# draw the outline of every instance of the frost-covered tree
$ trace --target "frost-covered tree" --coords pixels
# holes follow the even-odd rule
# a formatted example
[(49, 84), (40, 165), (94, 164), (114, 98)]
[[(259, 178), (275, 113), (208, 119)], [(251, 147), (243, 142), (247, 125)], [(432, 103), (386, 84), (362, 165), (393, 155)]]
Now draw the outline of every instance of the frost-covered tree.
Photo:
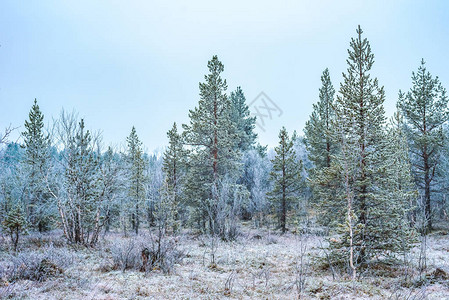
[[(357, 37), (352, 39), (350, 45), (347, 72), (343, 74), (344, 81), (340, 87), (340, 91), (336, 101), (336, 126), (340, 143), (340, 148), (345, 150), (336, 155), (336, 165), (327, 172), (327, 176), (331, 176), (331, 181), (335, 181), (333, 177), (340, 178), (342, 193), (336, 195), (335, 199), (336, 203), (333, 216), (342, 224), (341, 229), (342, 239), (332, 244), (332, 248), (344, 251), (349, 247), (348, 240), (352, 241), (352, 248), (355, 252), (355, 261), (359, 264), (365, 265), (368, 260), (377, 254), (386, 251), (395, 251), (398, 247), (399, 235), (403, 233), (399, 230), (390, 231), (401, 221), (398, 215), (388, 211), (390, 196), (385, 192), (390, 187), (383, 179), (388, 175), (389, 161), (392, 154), (384, 142), (386, 138), (385, 127), (385, 114), (383, 105), (385, 98), (383, 87), (379, 87), (377, 79), (371, 78), (370, 73), (374, 60), (370, 45), (366, 38), (362, 39), (362, 31), (359, 25), (357, 32)], [(347, 210), (347, 203), (351, 203), (351, 209)], [(352, 225), (346, 226), (350, 218)], [(346, 219), (347, 214), (352, 217)], [(348, 234), (353, 236), (350, 240)]]
[(238, 137), (235, 126), (231, 119), (231, 103), (226, 94), (227, 84), (221, 77), (224, 67), (215, 55), (208, 63), (209, 74), (205, 76), (205, 82), (199, 84), (200, 94), (200, 99), (197, 107), (189, 112), (190, 124), (184, 126), (183, 140), (186, 146), (190, 148), (186, 186), (186, 192), (191, 205), (195, 208), (196, 214), (195, 219), (204, 230), (208, 222), (210, 230), (216, 218), (216, 208), (219, 201), (219, 182), (224, 179), (225, 175), (236, 178), (239, 165), (240, 156), (237, 147)]
[(24, 212), (20, 206), (17, 205), (10, 209), (1, 223), (1, 226), (6, 233), (10, 236), (11, 242), (15, 252), (17, 251), (20, 235), (26, 232), (27, 223)]
[(44, 179), (49, 169), (50, 157), (50, 136), (44, 132), (44, 116), (40, 110), (36, 98), (29, 114), (29, 120), (25, 120), (25, 127), (26, 131), (22, 133), (26, 149), (26, 154), (23, 161), (23, 171), (27, 176), (25, 199), (25, 211), (28, 223), (33, 229), (37, 229), (41, 232), (50, 228), (51, 221), (53, 217), (50, 205), (50, 197), (47, 191)]
[(138, 234), (140, 223), (140, 217), (145, 199), (145, 178), (144, 174), (145, 166), (145, 162), (143, 156), (142, 144), (137, 135), (135, 127), (133, 126), (130, 134), (127, 138), (128, 148), (128, 177), (129, 214), (131, 225), (136, 234)]
[(242, 161), (243, 167), (243, 173), (240, 179), (240, 183), (243, 184), (250, 193), (247, 202), (242, 203), (242, 214), (243, 218), (248, 219), (253, 218), (254, 222), (257, 227), (261, 226), (265, 222), (265, 217), (269, 212), (269, 208), (270, 206), (266, 194), (270, 189), (270, 180), (269, 175), (271, 168), (271, 163), (264, 152), (261, 156), (260, 151), (253, 149), (243, 153)]
[(245, 96), (241, 87), (237, 87), (236, 91), (231, 92), (230, 96), (231, 106), (231, 119), (234, 123), (239, 139), (237, 146), (240, 151), (245, 151), (253, 147), (255, 142), (257, 138), (257, 134), (254, 132), (256, 120), (256, 117), (251, 117), (248, 105), (246, 104), (246, 100)]
[(4, 144), (8, 144), (9, 142), (9, 138), (10, 134), (17, 128), (14, 128), (10, 125), (4, 129), (3, 133), (0, 133), (0, 145)]
[(164, 173), (162, 169), (163, 165), (163, 157), (157, 151), (151, 155), (144, 155), (146, 168), (145, 175), (147, 184), (146, 185), (146, 205), (147, 217), (148, 221), (151, 226), (155, 225), (155, 212), (156, 206), (164, 199), (162, 199), (164, 192), (162, 191), (164, 183)]
[(391, 243), (391, 247), (387, 248), (399, 251), (408, 251), (415, 237), (415, 231), (413, 226), (417, 223), (412, 212), (416, 209), (417, 191), (413, 179), (410, 160), (404, 121), (401, 111), (398, 109), (392, 118), (388, 127), (386, 140), (383, 142), (387, 143), (386, 148), (388, 152), (386, 174), (384, 178), (384, 192), (387, 199), (383, 218), (398, 220), (395, 222), (384, 222), (384, 226), (389, 228), (382, 228), (386, 230), (394, 234), (390, 235), (398, 237), (399, 243)]
[(325, 69), (321, 77), (322, 86), (319, 90), (319, 101), (313, 105), (313, 112), (306, 124), (304, 131), (305, 135), (304, 141), (308, 152), (308, 159), (312, 162), (312, 166), (308, 171), (308, 185), (312, 191), (312, 195), (313, 203), (319, 212), (329, 212), (320, 214), (321, 216), (318, 220), (320, 223), (330, 225), (330, 219), (333, 219), (330, 213), (335, 212), (335, 202), (334, 197), (337, 191), (336, 189), (339, 184), (338, 177), (331, 178), (331, 163), (339, 148), (335, 130), (335, 105), (334, 97), (335, 91), (332, 85), (328, 69)]
[(0, 222), (5, 219), (12, 208), (19, 207), (23, 210), (24, 202), (23, 200), (27, 173), (22, 172), (22, 162), (26, 153), (18, 143), (8, 143), (6, 147), (0, 150)]
[(287, 214), (292, 204), (299, 201), (298, 195), (300, 188), (301, 174), (302, 164), (297, 162), (293, 146), (293, 141), (289, 138), (287, 130), (283, 127), (279, 134), (279, 144), (275, 149), (276, 155), (272, 161), (272, 170), (270, 174), (270, 178), (273, 183), (273, 189), (268, 194), (269, 198), (273, 204), (279, 219), (279, 224), (283, 233), (285, 233), (287, 229)]
[(412, 72), (412, 81), (413, 85), (410, 91), (405, 94), (401, 92), (399, 94), (399, 104), (404, 114), (407, 124), (409, 136), (410, 147), (414, 172), (419, 188), (423, 190), (425, 202), (425, 215), (427, 222), (427, 231), (432, 230), (431, 188), (440, 160), (440, 156), (444, 142), (443, 124), (449, 120), (449, 112), (448, 105), (449, 99), (444, 88), (437, 77), (433, 78), (431, 74), (426, 69), (424, 60), (422, 60), (421, 65), (418, 69), (418, 73)]
[(51, 178), (47, 178), (47, 185), (49, 192), (56, 200), (62, 226), (65, 235), (69, 242), (90, 246), (95, 245), (98, 240), (99, 234), (102, 228), (101, 211), (102, 200), (100, 191), (99, 152), (96, 151), (97, 147), (98, 138), (91, 135), (90, 131), (85, 129), (83, 118), (77, 125), (76, 116), (73, 114), (69, 115), (62, 112), (58, 125), (58, 131), (59, 139), (63, 148), (61, 161), (61, 168), (57, 169)]
[(165, 191), (164, 196), (169, 198), (164, 200), (172, 212), (173, 226), (175, 232), (179, 227), (179, 213), (182, 196), (183, 187), (186, 168), (186, 160), (187, 154), (183, 147), (182, 138), (180, 134), (178, 133), (176, 123), (174, 123), (172, 129), (168, 131), (167, 136), (169, 140), (169, 147), (165, 150), (163, 158), (163, 165), (162, 169), (165, 176), (165, 182), (164, 186)]
[(313, 105), (313, 112), (306, 124), (304, 129), (305, 137), (304, 141), (309, 153), (309, 158), (313, 163), (313, 170), (321, 170), (330, 167), (332, 157), (336, 152), (338, 147), (335, 141), (335, 137), (333, 131), (333, 124), (335, 116), (334, 107), (334, 97), (335, 91), (332, 85), (328, 69), (326, 67), (321, 77), (322, 86), (319, 90), (319, 101)]
[(101, 180), (100, 189), (101, 196), (103, 201), (101, 214), (103, 218), (102, 219), (103, 225), (104, 223), (105, 232), (108, 232), (119, 216), (120, 212), (120, 198), (123, 197), (122, 192), (124, 189), (125, 184), (124, 175), (124, 169), (120, 156), (115, 153), (111, 147), (108, 147), (107, 151), (102, 155), (100, 165)]

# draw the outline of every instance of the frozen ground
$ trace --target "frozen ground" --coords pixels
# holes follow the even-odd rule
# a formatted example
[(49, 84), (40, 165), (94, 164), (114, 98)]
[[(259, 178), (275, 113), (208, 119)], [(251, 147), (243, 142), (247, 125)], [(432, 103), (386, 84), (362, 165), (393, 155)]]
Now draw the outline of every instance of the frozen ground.
[[(300, 237), (291, 233), (283, 235), (271, 233), (265, 230), (245, 229), (243, 234), (235, 243), (218, 242), (215, 253), (216, 266), (210, 264), (211, 247), (209, 238), (187, 233), (177, 240), (177, 247), (186, 254), (181, 263), (176, 265), (172, 274), (167, 275), (158, 269), (146, 273), (135, 270), (109, 270), (105, 267), (111, 260), (110, 246), (121, 240), (126, 241), (121, 235), (111, 234), (104, 239), (97, 249), (76, 249), (65, 246), (55, 233), (38, 238), (29, 236), (25, 244), (28, 248), (21, 252), (25, 256), (46, 251), (50, 257), (61, 265), (61, 270), (43, 281), (18, 279), (13, 282), (4, 277), (0, 282), (0, 298), (21, 299), (216, 299), (220, 298), (243, 299), (294, 299), (300, 296), (305, 299), (449, 299), (449, 280), (443, 275), (435, 279), (427, 275), (428, 280), (420, 281), (415, 279), (407, 286), (402, 285), (404, 269), (399, 267), (378, 268), (358, 281), (352, 283), (346, 275), (338, 274), (333, 280), (332, 272), (319, 267), (316, 258), (326, 255), (321, 247), (325, 243), (323, 238), (311, 235)], [(447, 271), (449, 258), (449, 235), (434, 234), (428, 238), (427, 258), (429, 267), (426, 273), (430, 274), (438, 268)], [(11, 255), (3, 251), (0, 258), (0, 275), (10, 265)], [(419, 249), (415, 248), (411, 257), (413, 264), (417, 262)]]

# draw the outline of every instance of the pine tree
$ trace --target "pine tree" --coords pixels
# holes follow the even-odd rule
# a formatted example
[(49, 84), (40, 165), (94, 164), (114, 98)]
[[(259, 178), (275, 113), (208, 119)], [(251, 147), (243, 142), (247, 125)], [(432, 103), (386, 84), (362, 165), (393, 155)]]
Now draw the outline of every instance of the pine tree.
[(174, 123), (172, 129), (168, 131), (167, 135), (169, 139), (169, 145), (164, 153), (163, 162), (163, 171), (165, 175), (165, 182), (164, 186), (165, 192), (162, 197), (168, 197), (168, 199), (164, 199), (164, 205), (169, 207), (172, 213), (174, 231), (176, 231), (179, 226), (179, 213), (182, 196), (182, 190), (184, 182), (186, 161), (186, 152), (183, 148), (182, 138), (180, 134), (178, 134), (176, 123)]
[(239, 139), (237, 147), (242, 152), (247, 150), (253, 147), (255, 142), (257, 138), (257, 134), (254, 132), (256, 120), (256, 117), (251, 117), (248, 105), (246, 103), (246, 99), (242, 90), (241, 87), (237, 87), (236, 91), (231, 92), (230, 96), (231, 106), (231, 119), (234, 124), (236, 128)]
[(412, 72), (412, 81), (413, 85), (410, 91), (406, 94), (399, 92), (399, 103), (407, 122), (413, 167), (419, 187), (424, 190), (425, 206), (425, 215), (427, 222), (427, 231), (432, 230), (431, 188), (440, 160), (440, 155), (444, 142), (443, 124), (449, 120), (448, 98), (445, 90), (437, 77), (433, 78), (431, 74), (426, 70), (424, 61), (423, 59), (417, 73)]
[(115, 218), (120, 214), (118, 197), (123, 189), (124, 181), (122, 178), (123, 169), (120, 163), (119, 156), (115, 154), (112, 148), (108, 147), (107, 151), (102, 155), (100, 167), (101, 175), (101, 194), (103, 203), (102, 206), (102, 215), (104, 218), (103, 222), (105, 227), (105, 232), (108, 232)]
[(18, 204), (11, 209), (7, 213), (1, 224), (5, 232), (10, 235), (10, 237), (15, 253), (17, 250), (19, 239), (21, 234), (26, 232), (27, 223), (24, 212)]
[(142, 208), (145, 198), (145, 175), (144, 177), (145, 164), (143, 156), (142, 144), (138, 137), (134, 125), (127, 140), (128, 144), (129, 179), (129, 196), (131, 201), (130, 216), (132, 228), (137, 235), (140, 224), (140, 211)]
[(335, 204), (334, 197), (337, 191), (338, 182), (338, 178), (332, 178), (331, 163), (338, 150), (338, 145), (335, 134), (335, 118), (334, 97), (335, 91), (332, 85), (328, 69), (326, 67), (321, 77), (322, 86), (319, 90), (319, 101), (313, 105), (313, 112), (306, 124), (304, 129), (305, 137), (304, 142), (308, 151), (308, 157), (314, 166), (308, 170), (309, 174), (307, 182), (312, 191), (312, 197), (313, 203), (322, 216), (317, 220), (323, 224), (330, 225), (332, 219), (335, 220), (332, 216), (337, 210)]
[[(337, 219), (341, 224), (343, 239), (331, 244), (334, 249), (348, 249), (350, 240), (352, 244), (350, 248), (355, 251), (355, 262), (363, 265), (371, 258), (383, 251), (396, 251), (399, 231), (388, 231), (400, 221), (398, 215), (385, 210), (390, 200), (385, 191), (388, 187), (384, 180), (387, 175), (389, 151), (384, 142), (386, 138), (385, 131), (385, 114), (383, 104), (385, 97), (383, 87), (379, 87), (377, 79), (372, 79), (369, 74), (374, 62), (374, 56), (371, 52), (371, 47), (366, 38), (362, 39), (362, 31), (359, 25), (357, 31), (358, 37), (351, 40), (348, 61), (348, 70), (343, 75), (344, 81), (341, 85), (336, 104), (337, 127), (342, 151), (336, 155), (336, 165), (330, 173), (338, 178), (343, 179), (341, 189), (346, 197), (337, 196), (336, 201), (342, 202), (338, 207), (344, 207), (344, 203), (352, 204), (348, 213), (351, 226), (343, 225), (349, 221), (344, 219), (344, 213)], [(352, 239), (347, 237), (352, 232)]]
[(272, 161), (273, 167), (270, 176), (273, 183), (273, 189), (267, 194), (269, 197), (275, 208), (279, 218), (280, 227), (283, 233), (286, 233), (287, 217), (287, 213), (291, 206), (291, 204), (299, 201), (298, 193), (300, 188), (301, 170), (302, 166), (300, 162), (298, 164), (293, 147), (293, 142), (289, 137), (286, 129), (283, 127), (279, 134), (279, 144), (275, 149), (276, 155)]
[(337, 146), (334, 140), (335, 138), (333, 134), (333, 124), (335, 116), (334, 107), (334, 97), (335, 91), (332, 85), (328, 69), (326, 67), (321, 78), (322, 86), (319, 90), (319, 101), (315, 104), (313, 104), (313, 111), (309, 121), (307, 121), (304, 131), (305, 135), (305, 142), (309, 155), (309, 159), (313, 162), (315, 171), (330, 167), (332, 157), (336, 152)]
[(207, 220), (211, 231), (216, 219), (216, 210), (219, 199), (219, 183), (226, 176), (236, 177), (238, 168), (240, 156), (236, 146), (239, 138), (234, 124), (231, 120), (231, 103), (226, 95), (227, 83), (221, 77), (224, 67), (215, 55), (208, 63), (209, 74), (205, 76), (205, 82), (199, 84), (200, 92), (200, 99), (197, 107), (189, 112), (190, 125), (183, 125), (184, 130), (183, 137), (184, 142), (190, 149), (188, 172), (186, 180), (186, 193), (196, 211), (196, 220), (202, 228), (206, 229)]
[(24, 139), (26, 150), (26, 154), (23, 161), (24, 169), (27, 174), (27, 192), (26, 214), (27, 220), (31, 227), (37, 229), (41, 232), (45, 230), (48, 230), (53, 216), (51, 208), (49, 206), (49, 197), (46, 192), (46, 188), (44, 180), (49, 167), (50, 155), (49, 149), (50, 145), (50, 140), (49, 135), (44, 133), (44, 116), (40, 110), (36, 98), (29, 114), (29, 121), (25, 120), (25, 125), (26, 131), (22, 133)]

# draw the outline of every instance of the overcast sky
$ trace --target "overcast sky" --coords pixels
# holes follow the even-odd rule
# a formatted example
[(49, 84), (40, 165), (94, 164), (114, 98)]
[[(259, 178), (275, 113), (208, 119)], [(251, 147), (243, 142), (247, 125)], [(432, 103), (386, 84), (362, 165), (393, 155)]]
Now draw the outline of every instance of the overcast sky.
[(283, 112), (274, 114), (272, 119), (265, 119), (264, 131), (257, 127), (260, 143), (275, 146), (281, 125), (301, 133), (312, 110), (312, 104), (318, 100), (321, 73), (328, 66), (334, 86), (338, 90), (346, 65), (346, 61), (350, 38), (355, 36), (358, 23), (371, 44), (375, 59), (373, 73), (385, 87), (387, 116), (392, 115), (399, 89), (408, 90), (411, 85), (411, 72), (417, 69), (422, 57), (427, 61), (428, 70), (439, 77), (445, 87), (449, 89), (449, 1), (194, 1), (0, 1), (0, 129), (11, 124), (23, 132), (23, 124), (36, 97), (47, 121), (57, 117), (63, 107), (67, 110), (75, 109), (84, 119), (88, 128), (103, 131), (105, 144), (122, 145), (134, 125), (147, 150), (153, 150), (167, 144), (166, 134), (173, 122), (188, 123), (188, 110), (198, 105), (198, 84), (207, 72), (207, 61), (215, 54), (224, 63), (229, 92), (241, 85), (249, 104), (263, 91)]

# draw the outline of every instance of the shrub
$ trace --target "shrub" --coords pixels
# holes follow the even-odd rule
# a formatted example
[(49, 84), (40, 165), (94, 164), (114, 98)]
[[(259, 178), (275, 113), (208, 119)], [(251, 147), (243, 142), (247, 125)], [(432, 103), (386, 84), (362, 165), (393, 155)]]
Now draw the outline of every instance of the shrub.
[[(119, 269), (123, 271), (130, 269), (138, 269), (141, 265), (139, 251), (136, 241), (133, 239), (129, 239), (125, 240), (120, 240), (113, 243), (110, 250), (112, 258), (112, 269)], [(102, 267), (107, 269), (105, 266)]]
[(184, 252), (178, 249), (176, 245), (176, 241), (172, 238), (158, 239), (151, 235), (140, 239), (131, 239), (115, 241), (111, 246), (110, 250), (112, 262), (108, 261), (104, 262), (100, 267), (101, 271), (107, 272), (111, 270), (137, 270), (147, 272), (157, 269), (159, 269), (164, 273), (171, 273), (174, 269), (175, 264), (180, 263), (185, 256)]
[(53, 247), (44, 248), (45, 253), (35, 252), (23, 252), (16, 256), (10, 255), (5, 259), (7, 259), (4, 263), (0, 265), (0, 278), (2, 278), (8, 282), (13, 282), (20, 280), (44, 281), (49, 278), (57, 276), (63, 273), (66, 268), (74, 262), (73, 257), (63, 250), (55, 249)]

